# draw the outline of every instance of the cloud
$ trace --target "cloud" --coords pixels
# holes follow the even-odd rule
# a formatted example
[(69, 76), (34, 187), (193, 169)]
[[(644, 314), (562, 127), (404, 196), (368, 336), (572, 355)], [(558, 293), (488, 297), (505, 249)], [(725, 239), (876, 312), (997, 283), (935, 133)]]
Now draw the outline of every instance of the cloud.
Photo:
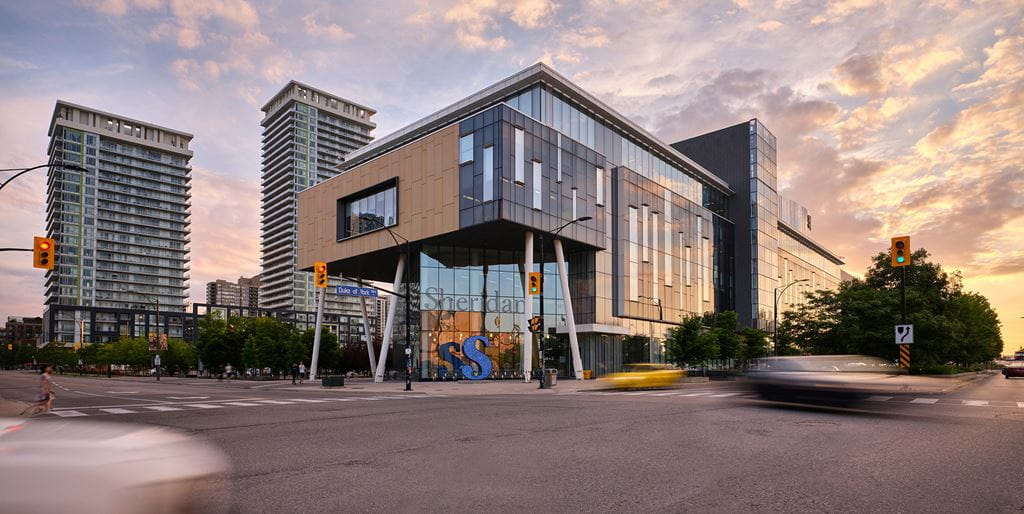
[(957, 45), (955, 39), (940, 33), (930, 38), (920, 38), (906, 42), (895, 41), (898, 35), (888, 32), (876, 41), (868, 41), (865, 46), (874, 47), (871, 51), (860, 51), (851, 55), (834, 68), (833, 72), (838, 90), (845, 95), (864, 95), (872, 97), (883, 95), (893, 90), (906, 90), (936, 72), (961, 61), (964, 57), (964, 52)]
[(315, 37), (320, 37), (336, 41), (344, 41), (352, 38), (355, 36), (342, 27), (336, 23), (332, 23), (325, 25), (320, 25), (316, 19), (317, 13), (307, 15), (303, 19), (306, 33)]
[(0, 56), (0, 73), (9, 72), (20, 72), (38, 69), (39, 66), (31, 62), (20, 60), (5, 56)]
[(781, 28), (785, 25), (777, 20), (768, 20), (758, 24), (758, 28), (763, 31), (767, 32), (771, 32)]
[(546, 26), (558, 8), (558, 4), (548, 0), (513, 0), (509, 1), (487, 0), (461, 0), (445, 12), (444, 20), (456, 26), (456, 38), (460, 45), (469, 50), (486, 49), (499, 52), (509, 46), (510, 41), (503, 36), (487, 37), (487, 34), (492, 33), (500, 26), (499, 18), (508, 19), (520, 28), (533, 30)]

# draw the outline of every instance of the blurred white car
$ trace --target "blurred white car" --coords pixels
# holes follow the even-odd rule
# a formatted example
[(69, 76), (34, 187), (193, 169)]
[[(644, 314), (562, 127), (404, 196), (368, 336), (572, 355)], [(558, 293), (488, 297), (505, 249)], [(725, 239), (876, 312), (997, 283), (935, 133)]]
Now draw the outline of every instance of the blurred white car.
[(775, 357), (760, 359), (755, 368), (747, 373), (749, 383), (764, 399), (778, 401), (803, 402), (827, 401), (853, 404), (874, 395), (901, 392), (906, 386), (900, 379), (907, 373), (891, 362), (876, 357), (857, 355), (819, 355), (815, 356)]
[(0, 513), (64, 512), (87, 513), (145, 513), (224, 512), (231, 506), (227, 481), (228, 461), (219, 449), (184, 434), (156, 427), (118, 423), (101, 423), (78, 420), (0, 418)]

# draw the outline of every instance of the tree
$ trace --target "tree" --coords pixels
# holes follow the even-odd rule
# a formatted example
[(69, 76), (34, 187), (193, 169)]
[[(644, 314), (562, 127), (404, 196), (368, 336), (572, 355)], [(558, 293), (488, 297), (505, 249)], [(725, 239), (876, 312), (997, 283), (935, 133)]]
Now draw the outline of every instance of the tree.
[[(341, 371), (343, 364), (343, 355), (336, 335), (324, 327), (321, 330), (320, 350), (318, 358), (318, 367), (322, 370), (326, 370)], [(313, 351), (315, 331), (314, 329), (308, 329), (297, 336), (297, 341), (301, 344), (302, 352), (299, 361), (309, 365)]]
[(647, 336), (635, 335), (631, 335), (623, 337), (623, 363), (640, 363), (650, 361), (650, 355), (649, 346), (650, 340)]
[(161, 352), (161, 365), (169, 374), (180, 373), (186, 373), (191, 369), (197, 366), (197, 353), (195, 347), (191, 344), (179, 339), (169, 339), (167, 349)]
[(747, 327), (742, 330), (741, 335), (742, 342), (740, 355), (744, 361), (748, 361), (764, 357), (768, 355), (769, 345), (767, 335), (763, 330)]
[(111, 364), (122, 365), (128, 366), (137, 369), (148, 369), (151, 363), (151, 357), (148, 340), (142, 336), (137, 338), (123, 338), (117, 341), (105, 344), (100, 357), (103, 362)]
[(702, 364), (708, 360), (716, 358), (719, 353), (716, 334), (704, 330), (702, 323), (703, 319), (699, 316), (692, 316), (683, 320), (682, 324), (672, 328), (668, 331), (666, 343), (666, 358), (671, 362), (681, 367)]
[[(836, 291), (817, 291), (806, 295), (807, 301), (795, 310), (784, 313), (784, 328), (800, 352), (810, 354), (866, 354), (893, 360), (898, 358), (898, 348), (893, 339), (893, 326), (901, 322), (900, 277), (904, 271), (893, 268), (888, 253), (878, 253), (863, 280), (856, 279), (842, 283)], [(927, 250), (919, 249), (912, 254), (913, 265), (906, 267), (907, 322), (914, 325), (915, 341), (912, 350), (912, 362), (915, 368), (926, 368), (951, 362), (964, 366), (990, 360), (997, 356), (1002, 344), (998, 317), (985, 298), (979, 294), (964, 292), (960, 272), (945, 273), (939, 264), (929, 261)]]
[(711, 333), (715, 339), (715, 343), (718, 348), (718, 358), (727, 359), (738, 359), (741, 355), (741, 338), (736, 332), (738, 324), (738, 317), (736, 311), (723, 311), (714, 316), (713, 325)]

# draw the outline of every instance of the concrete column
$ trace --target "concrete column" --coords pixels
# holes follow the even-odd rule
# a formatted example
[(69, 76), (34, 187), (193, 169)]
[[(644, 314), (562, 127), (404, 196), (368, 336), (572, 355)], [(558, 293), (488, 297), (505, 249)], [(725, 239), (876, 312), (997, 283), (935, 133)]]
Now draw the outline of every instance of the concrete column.
[[(374, 372), (374, 379), (377, 383), (382, 382), (386, 366), (386, 361), (392, 338), (394, 318), (397, 307), (398, 296), (392, 294), (389, 300), (389, 306), (381, 350), (376, 370)], [(396, 268), (395, 278), (392, 291), (398, 293), (401, 287), (404, 269), (404, 254), (400, 254)]]
[(370, 331), (370, 326), (368, 320), (368, 311), (365, 297), (360, 297), (362, 319), (362, 323), (364, 331), (364, 339), (367, 345), (368, 355), (371, 373), (375, 375), (376, 373), (376, 361), (374, 349), (374, 344), (372, 335)]
[(576, 328), (572, 306), (566, 266), (561, 241), (555, 237), (554, 244), (556, 259), (563, 298), (563, 303), (566, 316), (566, 320), (570, 341), (570, 345), (575, 376), (579, 380), (583, 380), (583, 372)]
[(520, 323), (521, 333), (522, 368), (524, 375), (524, 382), (528, 383), (531, 381), (532, 361), (532, 334), (529, 330), (529, 321), (532, 316), (532, 296), (528, 294), (529, 273), (533, 270), (534, 236), (532, 232), (526, 232), (524, 242), (524, 261), (522, 265), (522, 274), (524, 298), (524, 309), (523, 318)]

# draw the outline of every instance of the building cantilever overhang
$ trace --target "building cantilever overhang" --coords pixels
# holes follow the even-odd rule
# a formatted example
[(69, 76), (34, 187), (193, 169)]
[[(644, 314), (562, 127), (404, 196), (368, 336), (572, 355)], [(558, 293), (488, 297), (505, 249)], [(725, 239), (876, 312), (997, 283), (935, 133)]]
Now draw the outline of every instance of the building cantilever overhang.
[(607, 105), (543, 63), (537, 63), (523, 70), (449, 106), (393, 132), (360, 149), (350, 153), (338, 167), (341, 173), (429, 134), (499, 102), (511, 94), (537, 82), (543, 82), (559, 92), (572, 98), (611, 125), (630, 134), (634, 139), (648, 147), (652, 152), (691, 174), (699, 181), (731, 195), (732, 191), (726, 182)]

